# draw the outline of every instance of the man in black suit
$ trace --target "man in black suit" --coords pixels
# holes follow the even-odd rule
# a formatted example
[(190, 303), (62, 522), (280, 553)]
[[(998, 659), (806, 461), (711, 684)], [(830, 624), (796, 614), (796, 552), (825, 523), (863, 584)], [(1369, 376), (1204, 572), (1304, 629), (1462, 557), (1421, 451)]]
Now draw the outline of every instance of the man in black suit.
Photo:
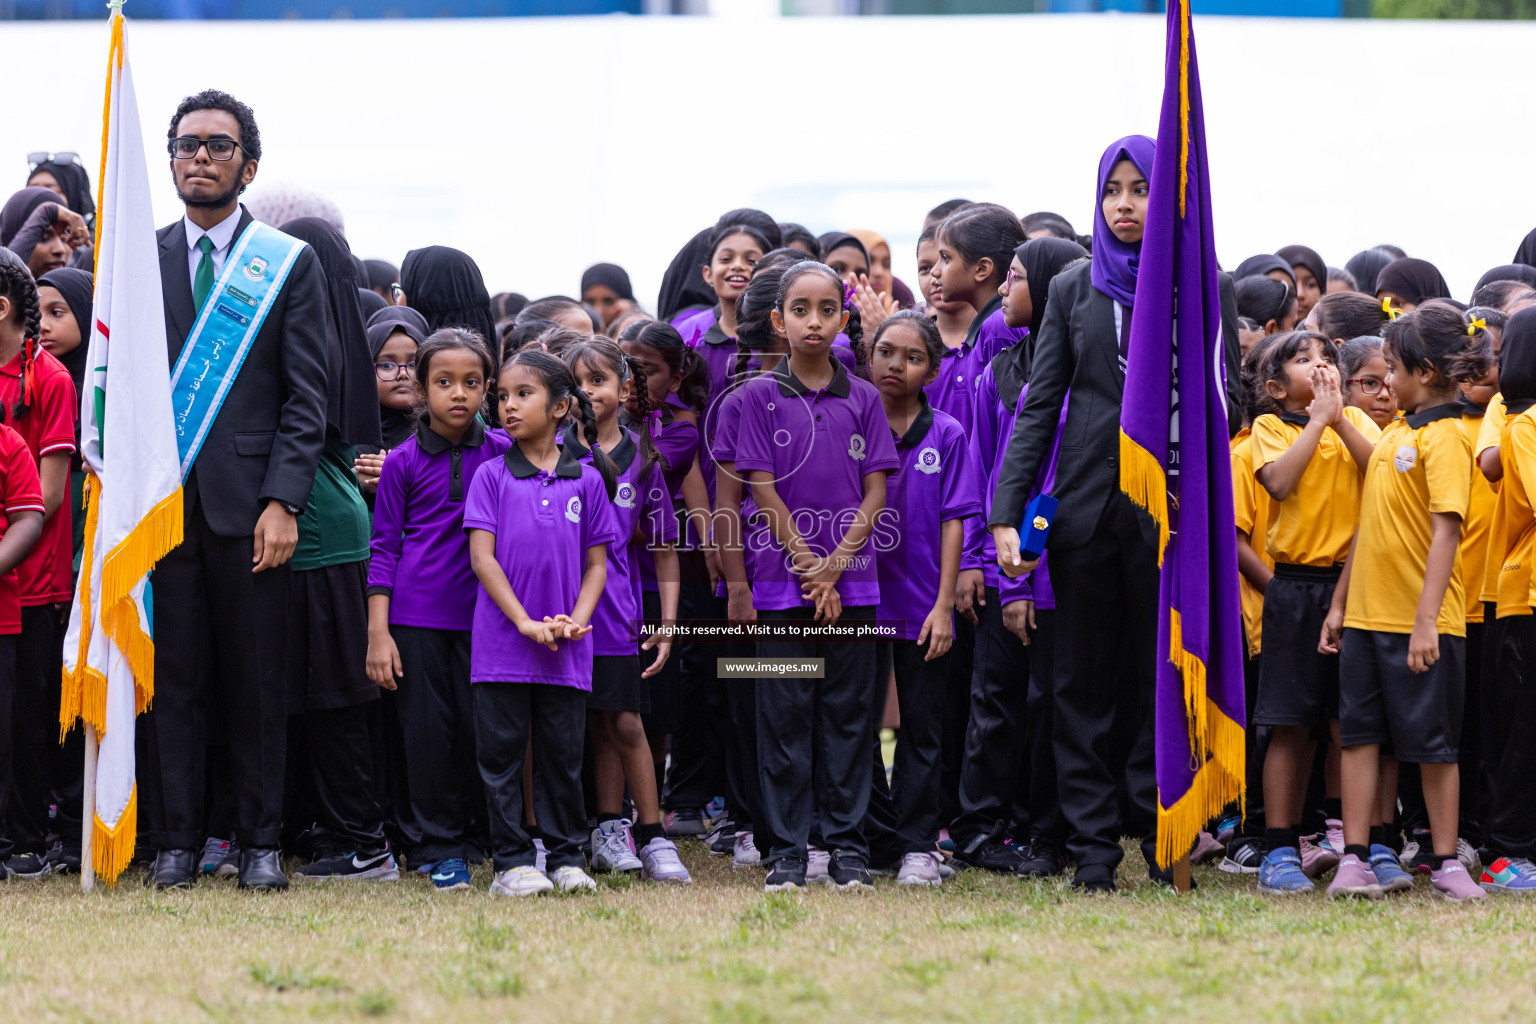
[[(205, 835), (204, 768), (209, 742), (226, 748), (231, 769), (241, 888), (286, 889), (278, 854), (284, 787), (286, 716), (284, 703), (290, 559), (297, 540), (297, 519), (310, 495), (324, 439), (326, 290), (322, 270), (307, 246), (299, 254), (208, 432), (184, 485), (184, 542), (160, 562), (153, 575), (156, 679), (153, 705), (139, 721), (142, 840), (158, 853), (146, 883), (164, 889), (191, 884)], [(173, 368), (199, 315), (196, 300), (205, 300), (235, 242), (254, 220), (237, 198), (255, 176), (262, 149), (251, 109), (225, 93), (209, 90), (182, 101), (169, 127), (170, 169), (186, 216), (157, 232), (167, 328), (168, 364)]]

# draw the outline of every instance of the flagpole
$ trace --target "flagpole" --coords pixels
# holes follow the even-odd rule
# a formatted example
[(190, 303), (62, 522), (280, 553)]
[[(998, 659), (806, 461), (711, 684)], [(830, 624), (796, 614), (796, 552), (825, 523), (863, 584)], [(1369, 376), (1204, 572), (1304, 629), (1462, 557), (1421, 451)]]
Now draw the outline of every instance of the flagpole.
[(85, 724), (85, 747), (83, 783), (81, 854), (81, 892), (91, 892), (95, 883), (95, 874), (93, 856), (93, 838), (95, 817), (96, 776), (98, 740), (95, 725)]

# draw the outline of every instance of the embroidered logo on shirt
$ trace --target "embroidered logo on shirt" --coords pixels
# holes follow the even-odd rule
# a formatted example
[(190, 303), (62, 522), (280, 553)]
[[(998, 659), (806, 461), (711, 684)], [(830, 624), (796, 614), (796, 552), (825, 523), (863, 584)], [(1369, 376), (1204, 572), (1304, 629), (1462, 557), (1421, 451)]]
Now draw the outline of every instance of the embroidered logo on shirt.
[(251, 281), (260, 281), (265, 277), (268, 266), (268, 262), (264, 258), (257, 256), (251, 259), (247, 266), (243, 268), (243, 272)]
[(927, 474), (936, 474), (942, 469), (940, 455), (937, 449), (933, 447), (927, 447), (920, 451), (915, 465), (916, 469)]
[(565, 517), (570, 521), (574, 523), (579, 523), (581, 518), (582, 503), (579, 496), (572, 496), (567, 502), (565, 508)]
[(622, 482), (617, 487), (614, 500), (615, 505), (632, 510), (635, 506), (635, 490), (632, 484), (628, 482)]
[(866, 457), (866, 443), (862, 436), (858, 434), (852, 434), (850, 442), (849, 456), (858, 461), (863, 461)]
[(1402, 446), (1397, 449), (1394, 458), (1394, 463), (1398, 472), (1403, 473), (1409, 472), (1415, 466), (1417, 455), (1416, 449), (1410, 446)]

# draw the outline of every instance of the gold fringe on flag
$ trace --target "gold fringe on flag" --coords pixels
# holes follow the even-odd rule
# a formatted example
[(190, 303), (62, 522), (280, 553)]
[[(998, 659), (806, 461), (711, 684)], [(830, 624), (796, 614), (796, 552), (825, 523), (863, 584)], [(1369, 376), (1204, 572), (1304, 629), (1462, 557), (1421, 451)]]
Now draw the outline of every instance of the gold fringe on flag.
[(1149, 452), (1135, 441), (1122, 429), (1119, 436), (1120, 484), (1122, 490), (1134, 504), (1147, 512), (1157, 523), (1159, 532), (1158, 547), (1158, 565), (1162, 565), (1163, 558), (1169, 539), (1168, 497), (1165, 471), (1159, 461)]
[(183, 489), (179, 487), (160, 502), (136, 525), (129, 535), (109, 552), (104, 560), (101, 598), (103, 630), (117, 645), (127, 659), (135, 681), (137, 711), (142, 714), (154, 697), (154, 642), (141, 628), (139, 611), (131, 596), (133, 589), (164, 555), (182, 543), (184, 526)]
[(1185, 217), (1188, 179), (1188, 163), (1190, 143), (1189, 51), (1190, 29), (1190, 0), (1178, 0), (1180, 11), (1180, 70), (1179, 77), (1181, 144), (1180, 155), (1180, 169), (1178, 185), (1178, 208), (1180, 218)]
[(98, 815), (93, 820), (92, 859), (95, 872), (113, 886), (133, 857), (137, 834), (137, 786), (135, 782), (126, 805), (115, 826), (108, 828)]
[[(91, 567), (93, 563), (101, 487), (99, 478), (93, 473), (87, 473), (83, 494), (86, 510), (86, 520), (79, 595), (82, 625), (74, 672), (63, 666), (59, 718), (61, 744), (82, 714), (83, 692), (89, 670), (87, 661), (92, 619), (92, 595), (90, 589)], [(98, 735), (105, 722), (98, 719), (90, 722), (98, 727)], [(103, 693), (103, 709), (105, 682), (104, 678), (101, 682)]]
[(1231, 802), (1238, 802), (1243, 814), (1246, 748), (1245, 731), (1208, 697), (1206, 667), (1201, 659), (1183, 647), (1181, 617), (1176, 610), (1170, 613), (1170, 659), (1181, 675), (1192, 761), (1199, 767), (1188, 791), (1170, 807), (1163, 807), (1159, 793), (1158, 824), (1158, 864), (1165, 869), (1189, 852), (1201, 829)]

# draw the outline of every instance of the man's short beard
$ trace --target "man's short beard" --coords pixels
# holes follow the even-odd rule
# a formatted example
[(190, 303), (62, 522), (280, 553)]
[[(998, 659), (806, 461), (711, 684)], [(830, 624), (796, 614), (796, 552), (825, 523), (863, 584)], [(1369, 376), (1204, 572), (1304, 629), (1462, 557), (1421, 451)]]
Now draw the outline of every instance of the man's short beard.
[(189, 196), (177, 186), (178, 197), (188, 208), (216, 209), (228, 206), (236, 201), (243, 188), (241, 184), (236, 184), (230, 190), (214, 199), (195, 199)]

